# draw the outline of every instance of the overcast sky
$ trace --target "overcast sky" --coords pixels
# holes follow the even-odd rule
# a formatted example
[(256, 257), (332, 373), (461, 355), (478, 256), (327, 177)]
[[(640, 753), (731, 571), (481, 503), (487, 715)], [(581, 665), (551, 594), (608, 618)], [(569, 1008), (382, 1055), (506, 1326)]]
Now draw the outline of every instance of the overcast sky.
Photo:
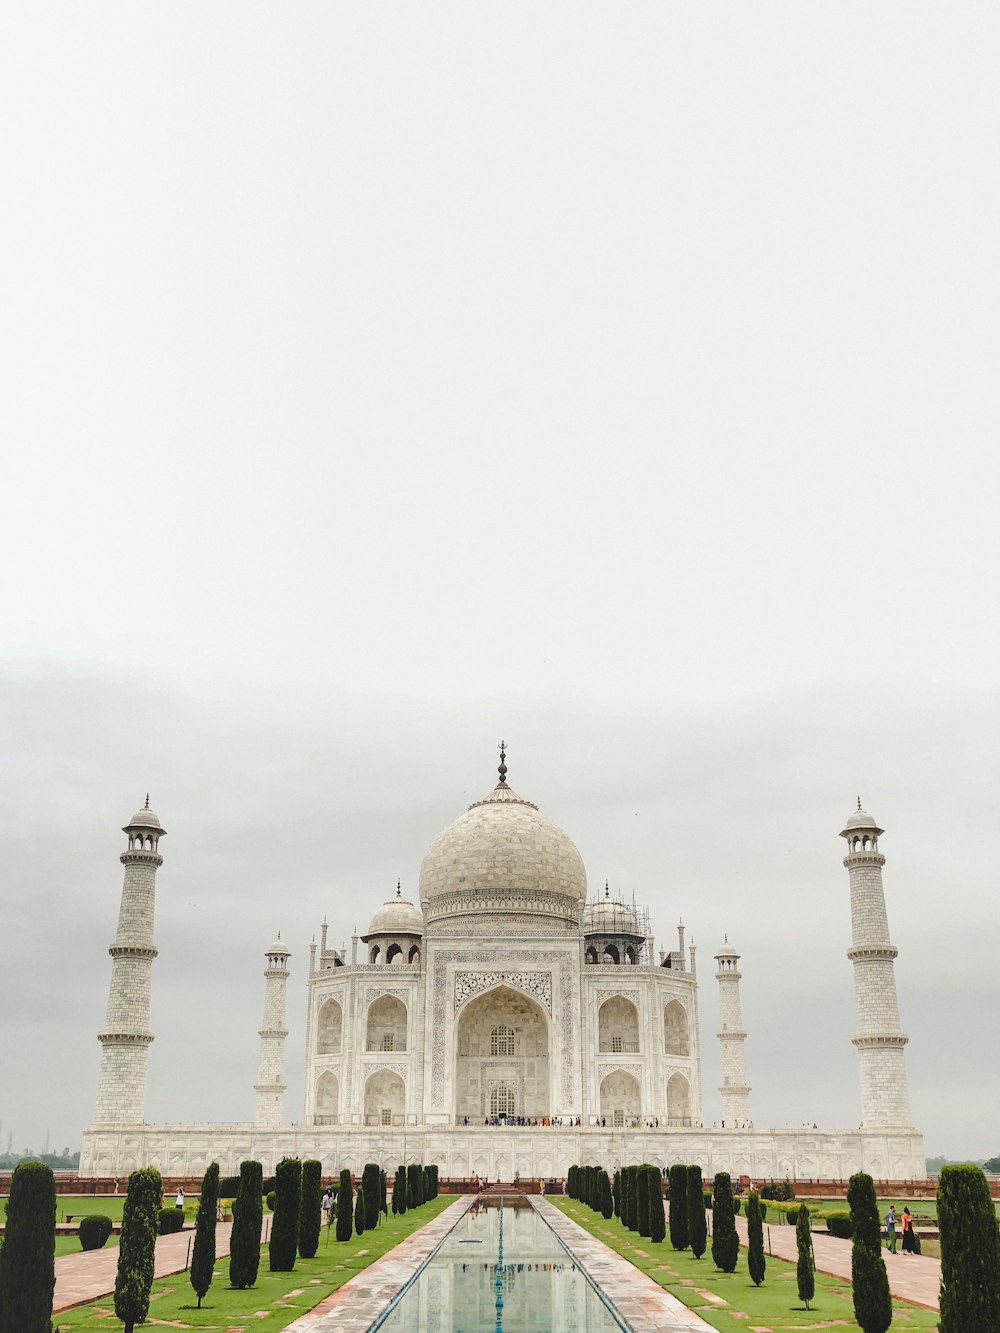
[(266, 947), (279, 927), (291, 950), (286, 1117), (301, 1118), (307, 944), (326, 913), (338, 944), (396, 887), (415, 896), (420, 859), (438, 831), (493, 786), (499, 738), (509, 741), (510, 784), (575, 838), (595, 892), (605, 881), (649, 905), (659, 947), (672, 947), (679, 916), (698, 945), (706, 1121), (719, 1117), (715, 952), (726, 932), (740, 950), (754, 1123), (856, 1126), (860, 1115), (842, 829), (858, 793), (879, 822), (914, 1115), (931, 1154), (997, 1153), (998, 705), (998, 157), (996, 101), (1000, 14), (992, 4), (187, 4), (11, 7), (0, 30), (0, 435), (0, 867), (5, 949), (0, 978), (0, 1147), (76, 1146), (93, 1110), (127, 820), (148, 792), (168, 832), (159, 875), (147, 1119), (244, 1121), (252, 1115)]

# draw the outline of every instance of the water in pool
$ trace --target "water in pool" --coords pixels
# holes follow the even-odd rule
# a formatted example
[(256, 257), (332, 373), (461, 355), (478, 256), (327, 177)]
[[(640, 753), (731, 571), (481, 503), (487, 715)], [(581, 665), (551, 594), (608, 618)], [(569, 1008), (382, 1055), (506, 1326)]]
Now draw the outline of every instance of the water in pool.
[(376, 1327), (389, 1333), (513, 1333), (614, 1333), (627, 1327), (613, 1316), (543, 1219), (525, 1201), (505, 1202), (502, 1212), (503, 1266), (498, 1266), (502, 1210), (491, 1200), (488, 1205), (477, 1204), (462, 1218), (391, 1313)]

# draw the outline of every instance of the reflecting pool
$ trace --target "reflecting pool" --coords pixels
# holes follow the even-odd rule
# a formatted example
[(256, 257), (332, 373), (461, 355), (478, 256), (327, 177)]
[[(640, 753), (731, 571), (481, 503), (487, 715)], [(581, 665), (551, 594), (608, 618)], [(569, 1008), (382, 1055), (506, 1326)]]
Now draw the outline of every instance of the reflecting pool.
[(390, 1333), (538, 1333), (615, 1333), (628, 1327), (613, 1315), (544, 1220), (523, 1200), (476, 1204), (459, 1222), (390, 1313), (372, 1327)]

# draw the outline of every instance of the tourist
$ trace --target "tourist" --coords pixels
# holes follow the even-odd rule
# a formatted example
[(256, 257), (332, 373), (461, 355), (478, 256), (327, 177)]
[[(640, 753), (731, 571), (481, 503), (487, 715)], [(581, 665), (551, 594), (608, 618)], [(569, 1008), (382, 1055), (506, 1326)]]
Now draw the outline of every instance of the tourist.
[(908, 1207), (904, 1206), (902, 1217), (902, 1252), (905, 1254), (915, 1254), (916, 1250), (915, 1239), (910, 1211)]
[(328, 1185), (322, 1197), (321, 1203), (323, 1226), (328, 1225), (333, 1196), (332, 1186)]
[(179, 1187), (177, 1191), (175, 1202), (175, 1208), (178, 1209), (183, 1210), (184, 1204), (184, 1192), (182, 1187)]
[(894, 1206), (891, 1204), (885, 1218), (885, 1230), (887, 1246), (888, 1250), (895, 1254), (897, 1242), (896, 1229), (896, 1217)]

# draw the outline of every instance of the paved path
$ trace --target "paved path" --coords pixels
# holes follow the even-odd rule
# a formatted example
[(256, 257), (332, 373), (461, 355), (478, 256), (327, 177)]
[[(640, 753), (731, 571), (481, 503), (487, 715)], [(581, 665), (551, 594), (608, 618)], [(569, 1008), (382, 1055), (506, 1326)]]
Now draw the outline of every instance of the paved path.
[(331, 1328), (346, 1333), (364, 1333), (409, 1282), (476, 1199), (472, 1194), (459, 1197), (436, 1217), (353, 1277), (314, 1308), (288, 1325), (284, 1333), (323, 1333)]
[[(940, 1261), (929, 1257), (903, 1254), (900, 1250), (895, 1255), (882, 1249), (892, 1295), (932, 1311), (938, 1311), (941, 1276)], [(814, 1232), (813, 1245), (816, 1267), (821, 1272), (850, 1281), (852, 1241)], [(796, 1233), (794, 1228), (785, 1224), (765, 1223), (765, 1252), (770, 1240), (770, 1250), (775, 1256), (795, 1262), (797, 1258)], [(736, 1220), (742, 1246), (747, 1244), (747, 1226), (745, 1217), (739, 1215)]]
[[(112, 1294), (114, 1290), (119, 1252), (118, 1246), (63, 1256), (55, 1260), (56, 1278), (54, 1312), (62, 1311)], [(183, 1271), (186, 1265), (189, 1244), (193, 1245), (194, 1229), (157, 1238), (154, 1274), (157, 1278)], [(219, 1222), (216, 1231), (216, 1256), (228, 1256), (232, 1224)]]
[(702, 1333), (711, 1326), (648, 1276), (565, 1215), (543, 1196), (528, 1196), (532, 1207), (543, 1216), (569, 1251), (575, 1261), (592, 1279), (635, 1333)]

